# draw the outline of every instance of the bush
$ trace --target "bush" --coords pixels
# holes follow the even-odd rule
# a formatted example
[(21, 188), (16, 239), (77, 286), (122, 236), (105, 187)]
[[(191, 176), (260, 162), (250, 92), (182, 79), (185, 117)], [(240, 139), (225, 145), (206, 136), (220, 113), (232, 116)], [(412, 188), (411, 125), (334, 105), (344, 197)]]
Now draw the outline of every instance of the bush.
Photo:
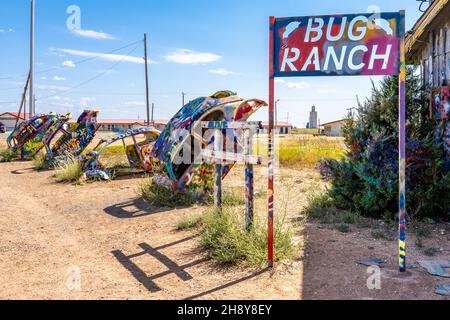
[(0, 162), (11, 162), (17, 159), (17, 154), (12, 149), (8, 148), (5, 148), (0, 150)]
[[(349, 150), (346, 157), (341, 160), (327, 159), (320, 162), (319, 168), (323, 177), (331, 181), (332, 186), (328, 194), (337, 208), (353, 211), (365, 216), (394, 218), (398, 211), (398, 77), (392, 76), (383, 79), (378, 87), (373, 85), (372, 96), (360, 105), (355, 119), (351, 114), (344, 127), (345, 141)], [(446, 156), (442, 141), (433, 139), (433, 134), (437, 127), (436, 122), (429, 118), (428, 98), (426, 92), (421, 86), (419, 77), (414, 74), (414, 68), (408, 68), (407, 77), (407, 168), (406, 176), (407, 192), (407, 210), (412, 218), (437, 217), (446, 219), (450, 218), (450, 174), (445, 162)]]
[(202, 216), (199, 216), (195, 217), (191, 217), (183, 218), (179, 221), (177, 222), (176, 229), (180, 231), (183, 230), (187, 230), (196, 228), (201, 225), (203, 221), (203, 217)]
[[(208, 251), (209, 258), (215, 263), (221, 265), (229, 265), (242, 264), (254, 266), (263, 266), (267, 261), (267, 228), (256, 224), (251, 231), (246, 231), (236, 213), (232, 208), (225, 207), (219, 212), (211, 209), (206, 212), (202, 220), (202, 230), (200, 234), (201, 246)], [(274, 230), (275, 260), (279, 261), (284, 259), (291, 258), (297, 252), (296, 247), (292, 242), (292, 231), (284, 227), (282, 223), (276, 223)]]
[(194, 196), (188, 193), (180, 192), (173, 192), (172, 188), (160, 184), (154, 183), (152, 178), (147, 179), (139, 185), (139, 191), (143, 198), (151, 205), (159, 207), (167, 207), (171, 208), (189, 206), (195, 204), (196, 200)]
[(45, 152), (41, 151), (33, 158), (33, 164), (37, 170), (41, 170), (48, 169), (48, 163), (46, 159), (45, 158)]
[(80, 179), (83, 173), (81, 161), (75, 158), (74, 158), (63, 161), (58, 161), (55, 165), (55, 172), (54, 177), (57, 182), (79, 182)]

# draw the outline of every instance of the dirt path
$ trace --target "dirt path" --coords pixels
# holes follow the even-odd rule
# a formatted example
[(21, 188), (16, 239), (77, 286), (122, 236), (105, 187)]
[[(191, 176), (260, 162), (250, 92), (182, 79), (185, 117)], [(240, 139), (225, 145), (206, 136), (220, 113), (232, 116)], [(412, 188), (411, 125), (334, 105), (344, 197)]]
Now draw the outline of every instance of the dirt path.
[[(300, 297), (300, 269), (292, 273), (280, 272), (272, 274), (255, 270), (218, 270), (205, 261), (204, 255), (198, 251), (195, 241), (188, 232), (174, 231), (175, 222), (185, 215), (200, 213), (201, 209), (188, 209), (158, 212), (137, 198), (135, 188), (139, 178), (78, 186), (55, 184), (51, 179), (51, 172), (34, 172), (31, 163), (0, 164), (0, 201), (2, 206), (0, 220), (1, 243), (0, 248), (0, 298), (13, 299), (170, 299), (200, 298), (205, 299), (295, 299)], [(73, 290), (73, 280), (78, 269), (81, 276), (81, 288)], [(292, 279), (298, 280), (292, 285)]]
[[(295, 236), (297, 240), (306, 239), (305, 250), (296, 261), (279, 264), (273, 272), (237, 268), (218, 269), (205, 260), (190, 232), (175, 231), (174, 225), (181, 217), (201, 214), (202, 208), (190, 208), (166, 211), (150, 207), (138, 198), (135, 190), (140, 178), (78, 186), (57, 184), (52, 181), (50, 172), (35, 172), (31, 163), (18, 162), (0, 165), (0, 298), (5, 299), (262, 299), (398, 299), (442, 299), (433, 293), (435, 285), (446, 280), (430, 276), (419, 267), (401, 277), (396, 270), (396, 241), (374, 240), (369, 229), (352, 228), (352, 232), (344, 234), (315, 223), (307, 223), (303, 233)], [(277, 212), (287, 212), (290, 219), (301, 219), (301, 208), (305, 205), (309, 191), (325, 188), (313, 170), (297, 171), (282, 171), (284, 179), (279, 176), (280, 192)], [(382, 270), (382, 290), (367, 290), (367, 268), (356, 264), (356, 260), (376, 255), (386, 259), (386, 265)], [(450, 255), (449, 236), (444, 233), (426, 241), (443, 249), (435, 257), (447, 259)], [(230, 187), (242, 185), (240, 172), (234, 172), (227, 183)], [(410, 263), (425, 256), (410, 246)], [(262, 169), (256, 179), (259, 190), (265, 183)], [(261, 198), (257, 206), (264, 215), (264, 202)]]

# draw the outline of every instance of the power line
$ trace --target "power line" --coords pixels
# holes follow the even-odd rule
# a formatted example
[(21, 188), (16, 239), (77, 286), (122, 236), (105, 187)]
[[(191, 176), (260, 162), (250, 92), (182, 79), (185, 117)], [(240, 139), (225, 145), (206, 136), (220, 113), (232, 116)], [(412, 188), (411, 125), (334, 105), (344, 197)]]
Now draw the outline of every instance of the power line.
[[(84, 59), (77, 61), (73, 63), (77, 65), (81, 64), (97, 59), (109, 54), (117, 52), (132, 46), (138, 43), (142, 43), (143, 40), (138, 40), (116, 49), (102, 53), (99, 53), (98, 55)], [(37, 74), (41, 74), (46, 73), (57, 70), (68, 68), (67, 66), (56, 66), (46, 69), (45, 69), (35, 72)], [(26, 75), (19, 75), (21, 76), (0, 77), (0, 80), (5, 80), (21, 78), (28, 76)]]
[[(115, 67), (119, 64), (125, 59), (123, 58), (112, 65), (107, 69), (93, 77), (86, 80), (66, 90), (64, 90), (54, 94), (40, 98), (37, 100), (40, 101), (45, 100), (53, 97), (62, 95), (66, 94), (66, 93), (85, 85), (99, 78), (104, 75)], [(139, 46), (135, 46), (131, 51), (126, 54), (130, 54), (135, 51), (138, 47)]]

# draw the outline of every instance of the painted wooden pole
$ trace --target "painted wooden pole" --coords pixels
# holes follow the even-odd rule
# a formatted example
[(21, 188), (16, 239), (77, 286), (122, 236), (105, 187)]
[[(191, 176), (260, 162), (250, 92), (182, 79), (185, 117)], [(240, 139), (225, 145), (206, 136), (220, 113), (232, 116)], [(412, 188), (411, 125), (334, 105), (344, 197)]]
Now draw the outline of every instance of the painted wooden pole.
[(399, 85), (399, 266), (400, 272), (406, 272), (406, 192), (406, 174), (405, 170), (406, 166), (406, 72), (405, 49), (405, 12), (403, 9), (400, 13), (399, 29), (400, 41), (400, 62)]
[[(222, 207), (222, 161), (216, 157), (215, 166), (215, 172), (214, 195), (214, 203), (216, 208), (219, 209)], [(214, 150), (216, 154), (223, 151), (222, 136), (222, 129), (214, 129)]]
[(252, 152), (252, 145), (253, 131), (250, 129), (244, 131), (245, 137), (246, 160), (245, 173), (245, 189), (246, 211), (246, 215), (245, 224), (246, 230), (250, 230), (253, 226), (254, 214), (254, 167), (250, 160), (250, 156)]
[(275, 101), (274, 96), (274, 33), (275, 17), (271, 16), (270, 19), (270, 30), (269, 53), (269, 117), (268, 140), (268, 159), (269, 157), (268, 166), (268, 266), (273, 268), (274, 260), (274, 234), (273, 230), (274, 222), (274, 147), (273, 140), (274, 118), (274, 105)]

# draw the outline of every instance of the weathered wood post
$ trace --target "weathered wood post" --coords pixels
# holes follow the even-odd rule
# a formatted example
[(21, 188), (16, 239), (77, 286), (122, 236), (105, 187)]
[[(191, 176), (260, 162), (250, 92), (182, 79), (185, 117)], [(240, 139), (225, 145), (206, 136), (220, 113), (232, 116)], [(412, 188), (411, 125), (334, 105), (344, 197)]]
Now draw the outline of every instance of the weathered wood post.
[(214, 204), (217, 209), (221, 209), (222, 205), (222, 160), (220, 160), (219, 154), (221, 153), (223, 148), (222, 137), (222, 129), (214, 129), (214, 146), (215, 172), (214, 195)]
[(250, 159), (252, 152), (252, 147), (253, 129), (248, 129), (244, 131), (245, 147), (245, 193), (246, 209), (245, 226), (246, 230), (250, 230), (253, 226), (254, 214), (254, 167)]

